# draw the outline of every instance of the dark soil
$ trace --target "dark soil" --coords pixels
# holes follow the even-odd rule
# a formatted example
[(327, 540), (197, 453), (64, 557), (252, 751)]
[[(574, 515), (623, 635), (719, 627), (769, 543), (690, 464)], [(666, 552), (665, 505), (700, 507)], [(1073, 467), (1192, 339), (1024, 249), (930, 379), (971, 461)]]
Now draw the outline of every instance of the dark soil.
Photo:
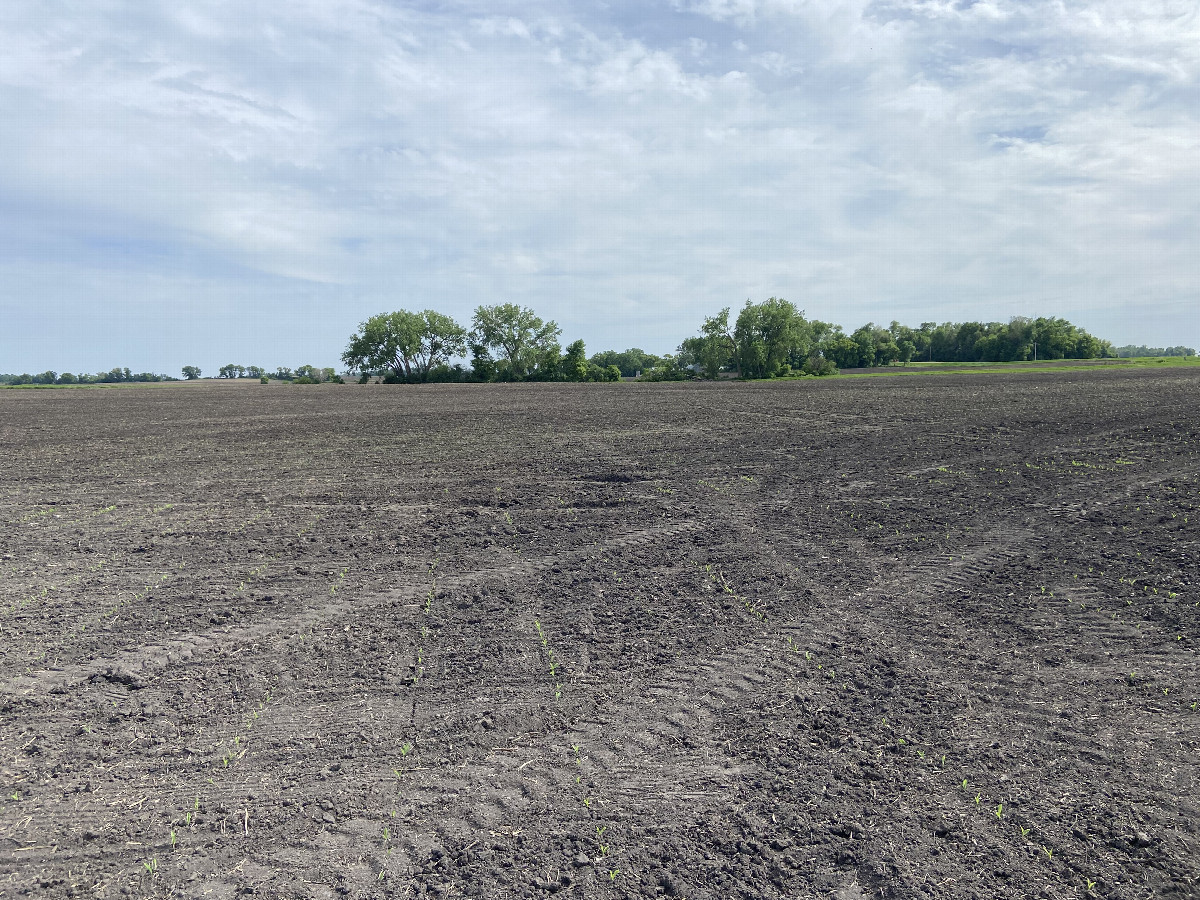
[(1197, 681), (1200, 371), (1095, 370), (1054, 373), (742, 385), (380, 386), (189, 385), (0, 393), (0, 897), (689, 897), (1190, 897), (1200, 895), (1200, 686)]

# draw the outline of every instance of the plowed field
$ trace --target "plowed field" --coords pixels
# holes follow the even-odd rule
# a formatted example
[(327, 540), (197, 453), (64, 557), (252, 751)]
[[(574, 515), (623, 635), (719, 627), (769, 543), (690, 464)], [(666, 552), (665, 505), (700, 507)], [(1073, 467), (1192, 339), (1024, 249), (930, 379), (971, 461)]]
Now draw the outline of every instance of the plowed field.
[(1193, 897), (1200, 893), (1200, 634), (1200, 372), (1096, 371), (1058, 373), (711, 385), (313, 386), (202, 384), (115, 390), (0, 391), (0, 897), (689, 897)]

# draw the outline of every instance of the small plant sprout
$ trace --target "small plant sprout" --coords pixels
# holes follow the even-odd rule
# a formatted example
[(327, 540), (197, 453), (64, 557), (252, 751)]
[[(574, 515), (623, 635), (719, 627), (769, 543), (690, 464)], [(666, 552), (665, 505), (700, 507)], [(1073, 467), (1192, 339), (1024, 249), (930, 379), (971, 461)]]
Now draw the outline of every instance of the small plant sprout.
[(975, 796), (974, 801), (977, 806), (980, 805), (981, 801), (981, 794), (977, 793)]
[(1020, 833), (1023, 838), (1027, 838), (1031, 830), (1029, 827), (1023, 826), (1019, 826)]
[(1049, 860), (1053, 860), (1053, 850), (1043, 845), (1042, 849), (1045, 854)]
[(1089, 892), (1093, 891), (1097, 885), (1097, 882), (1088, 877), (1085, 876), (1086, 888)]
[(157, 862), (156, 858), (152, 858), (151, 860), (143, 862), (143, 868), (149, 876), (154, 877), (157, 871)]
[(412, 750), (413, 746), (410, 742), (406, 742), (399, 748), (402, 756), (406, 757)]
[(997, 805), (995, 810), (995, 814), (998, 819), (1002, 818), (1003, 814), (1003, 804), (1001, 803)]
[(619, 869), (608, 870), (608, 874), (610, 878), (610, 882), (614, 882), (619, 875), (620, 874)]
[(598, 839), (603, 837), (604, 833), (608, 830), (606, 826), (596, 826), (596, 831)]
[(923, 750), (917, 749), (917, 754), (920, 759), (924, 759), (925, 757), (925, 753)]
[(968, 784), (969, 782), (967, 778), (964, 778), (961, 783), (961, 785), (964, 790), (968, 789)]
[(591, 803), (591, 797), (586, 797), (582, 800), (584, 807), (590, 809)]
[(171, 829), (169, 837), (170, 837), (171, 847), (173, 851), (176, 849), (177, 841), (177, 835), (175, 829)]

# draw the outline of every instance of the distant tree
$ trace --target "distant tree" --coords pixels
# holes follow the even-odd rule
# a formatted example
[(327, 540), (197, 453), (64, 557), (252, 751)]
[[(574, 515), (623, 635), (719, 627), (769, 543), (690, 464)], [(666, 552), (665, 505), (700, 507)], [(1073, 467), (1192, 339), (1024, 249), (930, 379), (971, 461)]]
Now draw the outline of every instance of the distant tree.
[(267, 374), (263, 368), (254, 365), (246, 367), (245, 372), (245, 377), (256, 379), (260, 379)]
[(615, 364), (619, 369), (623, 377), (633, 377), (642, 372), (647, 371), (660, 363), (660, 357), (646, 352), (638, 348), (632, 348), (619, 352), (610, 350), (595, 354), (590, 358), (590, 362), (602, 368)]
[(560, 371), (563, 378), (568, 381), (584, 381), (588, 379), (589, 364), (586, 353), (584, 340), (580, 339), (573, 342), (566, 347), (560, 366)]
[(860, 366), (860, 345), (856, 340), (849, 336), (839, 332), (824, 343), (822, 347), (822, 351), (825, 358), (838, 368), (855, 368)]
[(807, 357), (811, 346), (810, 333), (802, 313), (789, 301), (773, 297), (759, 304), (747, 302), (739, 314), (734, 331), (740, 375), (744, 377), (767, 378), (780, 374), (790, 359), (800, 360)]
[(74, 384), (79, 381), (73, 373), (65, 372), (58, 376), (58, 384)]
[(296, 376), (289, 367), (285, 367), (279, 366), (275, 372), (269, 376), (277, 380), (290, 381)]
[(184, 366), (181, 370), (185, 380), (193, 380), (201, 378), (201, 369), (194, 366)]
[(1151, 347), (1144, 345), (1126, 345), (1110, 349), (1114, 356), (1124, 358), (1165, 357), (1196, 357), (1196, 350), (1182, 345), (1170, 347)]
[(706, 378), (716, 378), (719, 372), (731, 364), (737, 367), (739, 376), (741, 372), (741, 362), (736, 339), (730, 329), (729, 320), (730, 310), (727, 306), (714, 316), (706, 318), (701, 328), (701, 343), (693, 350)]
[(490, 351), (496, 351), (500, 357), (495, 371), (497, 377), (507, 380), (523, 380), (532, 376), (545, 375), (552, 359), (557, 367), (561, 329), (553, 320), (545, 322), (530, 309), (508, 303), (492, 306), (480, 306), (474, 313), (471, 343), (476, 359), (490, 358)]
[(292, 380), (306, 379), (305, 383), (320, 383), (321, 379), (321, 371), (312, 365), (301, 365), (296, 368), (295, 373), (295, 378)]
[(234, 364), (229, 364), (219, 368), (219, 378), (226, 379), (232, 379), (237, 377), (238, 366)]
[(430, 310), (416, 312), (400, 311), (376, 315), (361, 324), (342, 356), (343, 361), (351, 372), (389, 372), (399, 380), (426, 381), (432, 369), (447, 363), (449, 359), (466, 352), (466, 331), (449, 316)]
[(33, 383), (50, 385), (55, 383), (57, 379), (57, 373), (53, 371), (47, 371), (33, 377)]

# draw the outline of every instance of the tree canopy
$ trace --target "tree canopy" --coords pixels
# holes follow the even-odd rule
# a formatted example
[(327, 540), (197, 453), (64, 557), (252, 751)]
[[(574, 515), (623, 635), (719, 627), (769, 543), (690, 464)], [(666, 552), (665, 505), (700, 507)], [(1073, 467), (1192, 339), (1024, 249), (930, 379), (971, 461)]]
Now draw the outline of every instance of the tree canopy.
[[(545, 322), (530, 309), (509, 303), (480, 307), (475, 311), (470, 339), (477, 370), (488, 371), (499, 380), (522, 380), (533, 377), (543, 380), (553, 379), (556, 374), (560, 350), (558, 341), (562, 331), (553, 320)], [(491, 352), (496, 351), (498, 359), (493, 359)]]
[(435, 311), (412, 312), (401, 310), (395, 312), (379, 314), (362, 323), (341, 358), (351, 371), (388, 371), (407, 380), (426, 381), (434, 368), (465, 352), (467, 332), (449, 316)]

